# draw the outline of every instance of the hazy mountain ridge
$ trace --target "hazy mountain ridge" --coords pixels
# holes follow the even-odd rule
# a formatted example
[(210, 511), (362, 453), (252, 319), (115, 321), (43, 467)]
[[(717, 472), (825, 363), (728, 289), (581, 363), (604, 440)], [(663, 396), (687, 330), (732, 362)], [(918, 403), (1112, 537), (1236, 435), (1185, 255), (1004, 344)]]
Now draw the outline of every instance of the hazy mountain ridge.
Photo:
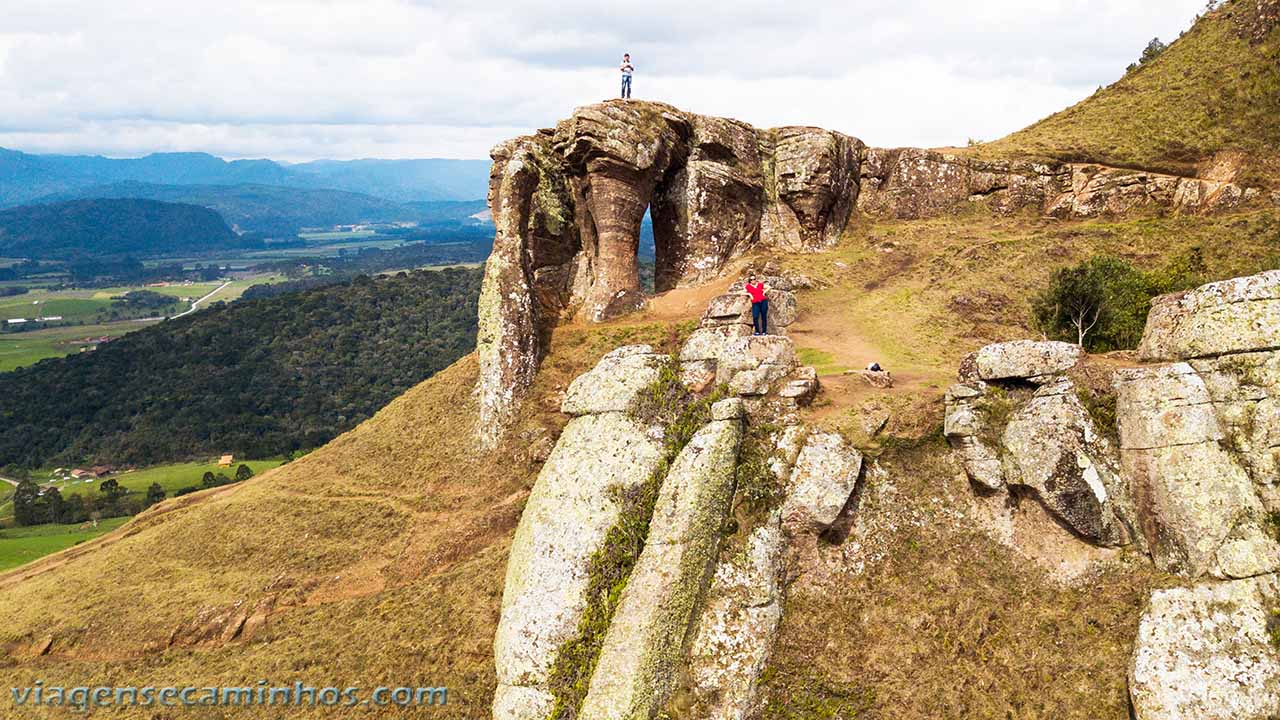
[(418, 200), (475, 200), (486, 196), (489, 161), (436, 159), (317, 161), (293, 165), (267, 160), (227, 160), (205, 153), (155, 153), (139, 158), (122, 159), (79, 155), (40, 155), (0, 148), (0, 207), (24, 204), (48, 196), (95, 186), (128, 181), (166, 185), (260, 185), (359, 192), (395, 202)]

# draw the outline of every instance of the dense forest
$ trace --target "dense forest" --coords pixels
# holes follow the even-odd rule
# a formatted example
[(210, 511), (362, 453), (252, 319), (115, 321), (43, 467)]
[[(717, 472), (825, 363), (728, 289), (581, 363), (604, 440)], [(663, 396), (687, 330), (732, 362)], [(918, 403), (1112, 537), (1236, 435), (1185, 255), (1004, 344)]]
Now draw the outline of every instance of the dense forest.
[(221, 305), (125, 335), (93, 352), (48, 360), (0, 376), (0, 466), (37, 467), (57, 463), (153, 464), (224, 452), (246, 457), (265, 457), (318, 446), (365, 419), (397, 395), (455, 361), (474, 347), (480, 269), (417, 271), (374, 280), (364, 275), (344, 284)]
[(0, 256), (59, 259), (67, 257), (130, 255), (142, 257), (248, 248), (252, 242), (235, 234), (216, 212), (199, 206), (135, 199), (95, 199), (19, 207), (0, 211)]

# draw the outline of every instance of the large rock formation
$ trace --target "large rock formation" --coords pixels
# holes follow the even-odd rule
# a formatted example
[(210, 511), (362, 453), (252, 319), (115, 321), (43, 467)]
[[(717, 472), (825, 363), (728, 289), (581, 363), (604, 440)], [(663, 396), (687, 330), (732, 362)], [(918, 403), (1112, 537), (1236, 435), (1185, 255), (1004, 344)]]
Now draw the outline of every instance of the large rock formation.
[[(481, 294), (478, 350), (481, 369), (479, 435), (484, 445), (494, 446), (536, 371), (549, 329), (564, 316), (580, 316), (597, 322), (643, 307), (637, 262), (640, 223), (647, 207), (652, 209), (656, 250), (655, 284), (659, 291), (714, 278), (728, 261), (759, 245), (798, 251), (828, 248), (842, 233), (857, 199), (863, 143), (853, 138), (817, 128), (756, 129), (737, 121), (691, 114), (660, 103), (612, 101), (579, 109), (555, 128), (506, 142), (494, 148), (489, 201), (497, 231)], [(781, 317), (790, 305), (782, 298)]]
[(581, 720), (624, 720), (654, 717), (671, 692), (689, 644), (691, 626), (710, 581), (734, 490), (734, 475), (741, 436), (741, 419), (713, 421), (698, 431), (675, 460), (661, 490), (652, 518), (650, 535), (629, 578), (602, 646), (587, 696), (578, 715)]
[(917, 148), (883, 149), (868, 149), (862, 167), (858, 209), (868, 213), (905, 219), (930, 218), (963, 201), (986, 202), (995, 212), (1008, 213), (1027, 210), (1060, 218), (1081, 218), (1115, 215), (1143, 209), (1169, 209), (1181, 212), (1198, 213), (1233, 209), (1262, 198), (1260, 191), (1227, 182), (1078, 163), (1048, 164), (1019, 161), (994, 161)]
[(1280, 586), (1275, 575), (1261, 578), (1155, 591), (1139, 625), (1129, 682), (1134, 717), (1138, 720), (1268, 720), (1280, 714), (1280, 650), (1275, 643), (1276, 606), (1280, 606)]
[(513, 540), (505, 584), (500, 621), (494, 645), (498, 685), (494, 703), (494, 720), (546, 718), (555, 702), (547, 686), (560, 647), (573, 636), (584, 611), (590, 560), (621, 513), (618, 492), (645, 482), (661, 460), (661, 444), (653, 432), (620, 410), (642, 387), (626, 382), (639, 363), (660, 362), (645, 345), (615, 350), (583, 378), (612, 390), (594, 393), (581, 386), (565, 400), (576, 417), (565, 428), (536, 481)]
[(1075, 384), (1064, 374), (1080, 361), (1080, 348), (1061, 342), (1017, 341), (986, 346), (964, 360), (959, 374), (962, 382), (947, 390), (944, 433), (956, 451), (971, 481), (993, 492), (1012, 487), (1035, 498), (1050, 514), (1083, 539), (1102, 546), (1126, 545), (1134, 540), (1132, 510), (1128, 491), (1119, 474), (1119, 457), (1078, 398)]

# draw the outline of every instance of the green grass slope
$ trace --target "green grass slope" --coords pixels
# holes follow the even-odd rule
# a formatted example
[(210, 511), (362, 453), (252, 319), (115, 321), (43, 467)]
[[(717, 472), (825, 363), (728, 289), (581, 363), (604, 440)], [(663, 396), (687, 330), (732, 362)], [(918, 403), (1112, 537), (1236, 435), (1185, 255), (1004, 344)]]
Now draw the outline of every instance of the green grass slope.
[[(1225, 159), (1241, 171), (1233, 179), (1245, 185), (1274, 185), (1280, 177), (1280, 33), (1277, 29), (1280, 4), (1277, 0), (1231, 0), (1203, 17), (1157, 58), (1127, 73), (1123, 78), (1086, 99), (1005, 138), (983, 145), (976, 151), (979, 155), (1089, 162), (1162, 171), (1180, 175), (1211, 174), (1216, 154), (1229, 153)], [(1243, 160), (1232, 159), (1231, 154), (1244, 155)]]

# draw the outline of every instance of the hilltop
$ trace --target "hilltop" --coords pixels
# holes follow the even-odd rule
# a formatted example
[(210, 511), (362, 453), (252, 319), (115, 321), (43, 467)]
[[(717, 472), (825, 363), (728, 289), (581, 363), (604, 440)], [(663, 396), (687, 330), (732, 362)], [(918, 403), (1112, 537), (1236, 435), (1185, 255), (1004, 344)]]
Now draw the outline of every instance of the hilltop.
[(1230, 181), (1245, 185), (1280, 186), (1280, 29), (1280, 4), (1273, 0), (1232, 0), (1204, 16), (1153, 60), (1131, 69), (1123, 78), (1074, 105), (1002, 139), (981, 145), (972, 152), (979, 157), (1019, 157), (1066, 162), (1088, 162)]

